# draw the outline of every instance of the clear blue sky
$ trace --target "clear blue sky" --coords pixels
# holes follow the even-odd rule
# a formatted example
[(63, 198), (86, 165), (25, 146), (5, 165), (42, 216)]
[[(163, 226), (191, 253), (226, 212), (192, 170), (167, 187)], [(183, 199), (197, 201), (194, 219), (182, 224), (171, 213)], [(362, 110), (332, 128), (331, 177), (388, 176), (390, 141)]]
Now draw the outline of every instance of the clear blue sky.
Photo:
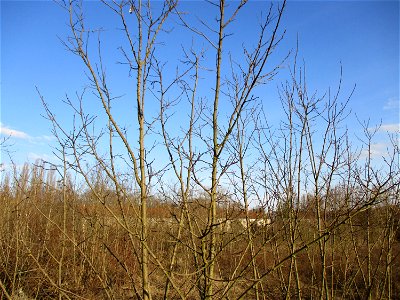
[[(282, 25), (288, 32), (276, 55), (276, 61), (295, 47), (298, 35), (300, 48), (299, 57), (305, 61), (308, 69), (308, 82), (311, 88), (324, 92), (330, 87), (336, 88), (340, 72), (340, 62), (343, 67), (344, 95), (357, 85), (350, 104), (353, 113), (348, 120), (349, 128), (358, 128), (354, 114), (361, 120), (370, 119), (371, 126), (382, 122), (384, 129), (392, 132), (399, 128), (399, 1), (310, 1), (289, 1)], [(9, 141), (14, 159), (18, 164), (39, 158), (52, 159), (50, 124), (41, 115), (44, 111), (35, 88), (36, 85), (61, 120), (70, 124), (71, 115), (65, 112), (65, 107), (61, 102), (67, 94), (71, 96), (87, 84), (80, 59), (66, 51), (59, 38), (64, 39), (68, 34), (68, 17), (62, 9), (51, 1), (1, 1), (1, 138), (11, 135)], [(117, 96), (132, 93), (127, 77), (127, 71), (123, 66), (114, 64), (118, 58), (110, 54), (120, 45), (121, 33), (117, 32), (116, 20), (103, 10), (99, 2), (88, 2), (88, 21), (104, 27), (105, 57), (113, 84), (112, 88)], [(232, 46), (231, 51), (239, 51), (242, 43), (252, 39), (254, 33), (248, 28), (259, 15), (258, 8), (263, 3), (259, 1), (250, 4), (236, 24), (236, 32), (227, 43)], [(213, 17), (207, 4), (199, 1), (185, 1), (185, 8), (203, 16)], [(268, 93), (273, 95), (280, 81), (288, 77), (284, 69), (269, 88)], [(166, 48), (164, 60), (174, 61), (180, 47), (174, 45), (177, 51)], [(271, 101), (271, 121), (276, 122), (272, 116), (280, 116), (272, 112), (280, 109), (277, 97)], [(385, 135), (383, 131), (376, 145), (378, 152), (385, 147)], [(10, 161), (2, 149), (1, 161), (6, 164)], [(128, 117), (135, 121), (133, 106), (127, 107), (133, 113)], [(122, 105), (121, 114), (126, 111), (127, 106)]]

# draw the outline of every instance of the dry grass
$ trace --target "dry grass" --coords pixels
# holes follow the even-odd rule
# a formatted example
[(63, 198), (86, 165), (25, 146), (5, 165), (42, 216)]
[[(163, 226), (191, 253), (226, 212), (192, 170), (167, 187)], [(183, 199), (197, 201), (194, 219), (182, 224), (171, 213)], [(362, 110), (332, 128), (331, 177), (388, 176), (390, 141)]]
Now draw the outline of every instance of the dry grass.
[[(141, 284), (141, 273), (138, 261), (139, 241), (137, 237), (140, 224), (136, 214), (138, 208), (134, 197), (119, 204), (110, 200), (106, 205), (77, 192), (71, 186), (68, 193), (65, 232), (63, 228), (64, 206), (55, 182), (50, 175), (41, 174), (40, 186), (31, 184), (37, 180), (34, 170), (28, 168), (25, 175), (14, 176), (14, 180), (3, 180), (1, 191), (0, 240), (0, 279), (4, 289), (0, 294), (0, 299), (7, 299), (6, 293), (13, 299), (53, 299), (57, 297), (75, 299), (134, 299), (139, 297)], [(312, 244), (295, 256), (296, 272), (291, 258), (281, 263), (285, 257), (291, 257), (292, 251), (290, 241), (289, 219), (276, 214), (272, 224), (262, 228), (253, 228), (250, 232), (254, 249), (254, 256), (250, 253), (248, 231), (235, 223), (229, 231), (220, 230), (218, 236), (218, 251), (216, 259), (215, 298), (234, 299), (254, 283), (252, 261), (255, 265), (260, 279), (257, 289), (260, 299), (281, 299), (290, 291), (290, 298), (299, 298), (299, 289), (293, 280), (288, 286), (289, 276), (297, 275), (302, 298), (313, 299), (319, 297), (321, 292), (318, 287), (323, 275), (318, 244)], [(336, 299), (366, 299), (366, 286), (371, 287), (371, 299), (400, 299), (400, 262), (398, 258), (400, 253), (399, 207), (382, 205), (359, 214), (336, 229), (325, 239), (326, 275), (330, 295)], [(178, 290), (187, 299), (199, 299), (197, 284), (199, 270), (196, 269), (194, 252), (200, 249), (200, 241), (195, 239), (193, 248), (193, 234), (188, 229), (187, 220), (183, 224), (183, 229), (178, 240), (178, 220), (180, 209), (177, 205), (161, 203), (154, 199), (150, 210), (150, 218), (159, 220), (151, 224), (148, 245), (153, 255), (151, 261), (150, 278), (154, 299), (162, 299), (167, 277), (163, 268), (168, 269), (174, 246), (178, 243), (176, 262), (171, 271), (176, 288), (171, 288), (168, 299), (179, 298)], [(317, 236), (316, 222), (310, 215), (300, 213), (294, 231), (295, 247), (300, 248)], [(201, 232), (202, 209), (196, 206), (193, 200), (192, 211), (193, 223), (200, 228), (194, 230), (196, 235)], [(250, 289), (245, 298), (254, 300), (256, 289)], [(228, 216), (233, 219), (241, 214), (233, 211)]]

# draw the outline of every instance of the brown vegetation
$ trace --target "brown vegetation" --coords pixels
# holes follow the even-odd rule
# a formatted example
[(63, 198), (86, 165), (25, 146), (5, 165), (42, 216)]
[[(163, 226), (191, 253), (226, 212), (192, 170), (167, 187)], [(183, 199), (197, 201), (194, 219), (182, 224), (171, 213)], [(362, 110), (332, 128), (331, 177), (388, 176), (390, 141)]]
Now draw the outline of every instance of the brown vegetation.
[[(140, 270), (136, 257), (139, 245), (130, 235), (138, 233), (139, 221), (137, 217), (138, 205), (137, 196), (127, 197), (122, 204), (122, 210), (110, 199), (101, 204), (69, 183), (65, 208), (61, 191), (51, 170), (45, 173), (42, 166), (25, 166), (20, 172), (4, 177), (1, 188), (1, 204), (0, 278), (2, 287), (1, 299), (22, 293), (29, 299), (53, 299), (59, 296), (72, 299), (120, 299), (139, 298)], [(238, 225), (219, 233), (215, 264), (217, 268), (214, 286), (217, 298), (234, 299), (247, 290), (245, 299), (255, 299), (255, 290), (250, 288), (254, 283), (251, 265), (253, 261), (259, 275), (258, 295), (263, 299), (280, 299), (285, 297), (290, 289), (290, 298), (298, 298), (301, 291), (301, 298), (312, 299), (322, 297), (319, 289), (322, 273), (318, 243), (310, 243), (318, 236), (317, 221), (311, 214), (312, 201), (307, 201), (297, 213), (295, 242), (298, 249), (306, 247), (295, 256), (297, 263), (296, 275), (301, 289), (294, 285), (288, 286), (292, 266), (289, 258), (293, 254), (290, 245), (290, 219), (284, 214), (275, 211), (272, 224), (252, 232), (254, 255), (249, 252), (249, 241), (245, 228)], [(400, 273), (400, 211), (398, 203), (390, 203), (387, 195), (381, 198), (380, 204), (362, 211), (352, 216), (349, 210), (331, 210), (323, 220), (327, 228), (332, 228), (324, 238), (326, 258), (326, 280), (330, 298), (341, 299), (366, 299), (369, 293), (371, 299), (397, 299), (400, 295), (400, 287), (398, 277)], [(160, 266), (170, 259), (176, 239), (179, 221), (179, 208), (173, 203), (166, 203), (154, 198), (149, 208), (150, 215), (160, 221), (150, 225), (148, 242), (150, 253), (155, 256), (150, 260), (150, 279), (154, 299), (162, 299), (166, 279)], [(171, 290), (169, 297), (174, 300), (181, 293), (187, 299), (198, 299), (196, 288), (196, 271), (190, 234), (184, 232), (180, 237), (176, 260), (173, 270), (175, 283), (180, 290)], [(199, 218), (194, 223), (201, 222), (201, 201), (193, 199), (190, 211)], [(108, 187), (99, 186), (99, 190), (107, 191)], [(220, 206), (221, 214), (227, 208)], [(333, 225), (339, 222), (344, 223), (339, 226)], [(64, 228), (64, 216), (67, 221)]]

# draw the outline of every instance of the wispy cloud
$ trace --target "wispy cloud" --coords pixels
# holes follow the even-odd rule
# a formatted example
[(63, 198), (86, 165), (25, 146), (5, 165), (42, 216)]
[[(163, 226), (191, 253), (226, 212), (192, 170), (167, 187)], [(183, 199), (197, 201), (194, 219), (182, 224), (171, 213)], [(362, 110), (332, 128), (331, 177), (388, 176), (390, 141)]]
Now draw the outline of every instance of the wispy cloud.
[(30, 142), (34, 144), (47, 144), (56, 140), (57, 139), (53, 136), (41, 135), (43, 136), (38, 136), (32, 137), (30, 138)]
[(44, 153), (40, 154), (32, 152), (28, 153), (28, 159), (30, 162), (41, 161), (53, 162), (57, 161), (57, 157), (56, 157), (53, 155), (49, 155)]
[(10, 128), (10, 127), (0, 123), (0, 134), (9, 137), (11, 137), (26, 140), (33, 143), (37, 143), (50, 142), (55, 140), (54, 136), (45, 135), (37, 136), (32, 136), (25, 132)]
[(400, 124), (399, 124), (393, 123), (395, 124), (382, 124), (379, 129), (379, 131), (382, 131), (390, 133), (396, 133), (400, 132)]
[(374, 143), (372, 144), (371, 145), (369, 152), (368, 149), (364, 149), (361, 153), (361, 157), (359, 158), (365, 158), (369, 156), (370, 154), (371, 158), (378, 158), (386, 156), (388, 147), (389, 146), (385, 143)]
[(37, 138), (41, 138), (39, 139), (46, 141), (53, 141), (57, 139), (53, 136), (44, 135)]
[(394, 97), (392, 97), (388, 99), (383, 108), (385, 110), (392, 110), (399, 109), (399, 99)]
[(1, 135), (10, 136), (15, 138), (24, 139), (31, 139), (31, 137), (26, 133), (25, 132), (9, 128), (1, 123), (0, 124), (0, 133)]

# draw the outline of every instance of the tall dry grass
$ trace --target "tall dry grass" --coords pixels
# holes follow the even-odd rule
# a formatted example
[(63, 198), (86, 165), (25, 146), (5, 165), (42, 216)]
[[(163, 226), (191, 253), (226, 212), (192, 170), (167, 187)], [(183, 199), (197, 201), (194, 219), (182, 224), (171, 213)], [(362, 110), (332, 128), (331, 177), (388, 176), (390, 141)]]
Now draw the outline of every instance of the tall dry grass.
[[(134, 237), (139, 234), (139, 220), (136, 215), (138, 207), (137, 200), (133, 193), (119, 204), (109, 187), (98, 185), (104, 201), (100, 203), (87, 191), (69, 181), (66, 187), (61, 186), (55, 171), (47, 171), (41, 166), (26, 165), (20, 170), (3, 175), (0, 193), (1, 198), (0, 223), (0, 263), (1, 299), (24, 297), (28, 299), (140, 299), (140, 267), (137, 262), (139, 243)], [(286, 297), (311, 299), (324, 298), (324, 293), (318, 289), (322, 273), (318, 243), (312, 243), (296, 255), (298, 284), (288, 280), (294, 271), (289, 257), (293, 256), (292, 239), (300, 249), (318, 235), (316, 223), (312, 209), (312, 197), (298, 210), (294, 240), (290, 237), (293, 232), (289, 230), (290, 221), (285, 210), (271, 213), (272, 225), (251, 229), (254, 251), (252, 256), (249, 249), (248, 232), (234, 220), (244, 214), (239, 205), (233, 204), (229, 209), (221, 204), (219, 214), (232, 222), (230, 229), (220, 230), (218, 236), (218, 249), (216, 257), (215, 299), (234, 299), (248, 289), (245, 299), (254, 299), (256, 294), (262, 299), (282, 299)], [(332, 210), (323, 218), (326, 225), (346, 220), (324, 238), (326, 258), (326, 277), (330, 299), (400, 299), (400, 293), (400, 223), (400, 211), (398, 203), (393, 203), (388, 196), (381, 199), (380, 204), (365, 210), (349, 218), (346, 210)], [(168, 299), (175, 299), (183, 295), (186, 299), (198, 299), (197, 282), (198, 278), (193, 247), (201, 247), (200, 240), (194, 243), (185, 220), (183, 232), (177, 241), (180, 206), (154, 198), (149, 208), (150, 221), (149, 249), (151, 254), (150, 277), (154, 299), (162, 299), (167, 276), (161, 266), (170, 259), (175, 243), (179, 243), (176, 262), (173, 267), (174, 283), (180, 286), (171, 290)], [(206, 212), (201, 199), (191, 199), (190, 208), (195, 234), (201, 235), (201, 223)], [(253, 261), (259, 276), (259, 284), (254, 289)]]

